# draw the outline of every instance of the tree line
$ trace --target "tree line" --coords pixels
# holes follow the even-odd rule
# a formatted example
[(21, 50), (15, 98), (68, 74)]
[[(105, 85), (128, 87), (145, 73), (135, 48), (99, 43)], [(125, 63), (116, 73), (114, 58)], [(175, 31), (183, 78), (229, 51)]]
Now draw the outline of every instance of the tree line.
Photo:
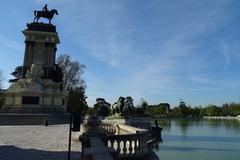
[(182, 101), (180, 101), (179, 105), (172, 108), (169, 107), (171, 106), (167, 103), (161, 103), (157, 105), (149, 105), (149, 114), (152, 115), (158, 115), (164, 117), (194, 117), (213, 116), (236, 116), (240, 115), (240, 103), (226, 103), (220, 106), (219, 106), (212, 104), (204, 106), (199, 106), (193, 107), (189, 105), (186, 105), (186, 103)]

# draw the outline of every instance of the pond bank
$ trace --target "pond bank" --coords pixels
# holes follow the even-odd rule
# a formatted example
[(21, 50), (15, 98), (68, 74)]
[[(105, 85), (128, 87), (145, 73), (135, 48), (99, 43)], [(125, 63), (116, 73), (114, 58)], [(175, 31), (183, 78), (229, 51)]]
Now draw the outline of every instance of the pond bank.
[(229, 116), (205, 116), (202, 118), (209, 119), (236, 119), (240, 120), (240, 116), (235, 117)]

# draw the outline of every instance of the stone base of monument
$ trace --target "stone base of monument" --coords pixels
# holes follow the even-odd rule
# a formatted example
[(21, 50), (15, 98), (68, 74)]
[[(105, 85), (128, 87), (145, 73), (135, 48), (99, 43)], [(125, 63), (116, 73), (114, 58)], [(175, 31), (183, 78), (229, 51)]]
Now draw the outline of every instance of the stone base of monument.
[(0, 113), (8, 113), (31, 114), (62, 114), (66, 113), (65, 100), (66, 102), (65, 97), (66, 93), (65, 93), (59, 89), (58, 84), (50, 80), (43, 80), (43, 83), (40, 84), (31, 82), (31, 79), (21, 79), (11, 84), (4, 94), (5, 98), (5, 102), (3, 107), (4, 108), (0, 109)]

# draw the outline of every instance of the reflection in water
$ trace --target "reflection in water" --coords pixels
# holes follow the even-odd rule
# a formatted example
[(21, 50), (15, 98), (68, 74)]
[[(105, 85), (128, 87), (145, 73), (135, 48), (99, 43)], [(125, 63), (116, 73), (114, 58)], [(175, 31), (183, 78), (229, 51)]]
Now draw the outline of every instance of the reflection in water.
[(190, 124), (191, 121), (190, 121), (186, 119), (180, 119), (175, 121), (176, 125), (180, 127), (181, 131), (183, 136), (186, 136), (188, 132), (188, 128)]
[[(217, 141), (221, 140), (221, 142), (240, 142), (240, 137), (228, 137), (216, 136), (218, 135), (214, 136), (195, 136), (187, 135), (184, 140), (188, 142), (219, 142)], [(168, 135), (165, 139), (165, 141), (171, 142), (171, 141), (175, 142), (179, 142), (183, 141), (183, 140), (181, 135)]]
[(181, 133), (183, 136), (187, 136), (189, 131), (190, 132), (191, 132), (191, 128), (194, 127), (202, 127), (206, 126), (211, 128), (213, 130), (218, 129), (224, 127), (225, 131), (227, 132), (231, 132), (235, 134), (240, 134), (240, 121), (235, 119), (158, 119), (159, 125), (159, 126), (163, 128), (163, 131), (167, 133), (171, 132), (171, 129), (176, 128), (176, 127), (180, 129)]
[(162, 152), (163, 151), (179, 151), (183, 152), (182, 151), (186, 152), (193, 151), (200, 151), (198, 150), (202, 151), (200, 150), (205, 151), (210, 151), (221, 152), (225, 151), (223, 152), (239, 151), (236, 149), (217, 149), (206, 147), (195, 147), (197, 146), (193, 147), (195, 146), (191, 147), (184, 147), (180, 146), (182, 147), (174, 146), (164, 146), (160, 148)]
[(227, 131), (232, 132), (234, 132), (236, 134), (240, 134), (240, 121), (238, 120), (224, 120), (226, 121), (223, 120), (222, 122), (224, 125)]
[(240, 156), (240, 120), (220, 119), (158, 119), (159, 126), (163, 128), (163, 132), (162, 137), (163, 141), (155, 151), (161, 160), (198, 160), (208, 159), (215, 160), (224, 160), (229, 159), (234, 160), (238, 160)]
[(163, 128), (165, 129), (163, 130), (170, 131), (171, 129), (171, 121), (173, 120), (169, 119), (158, 119), (159, 126)]

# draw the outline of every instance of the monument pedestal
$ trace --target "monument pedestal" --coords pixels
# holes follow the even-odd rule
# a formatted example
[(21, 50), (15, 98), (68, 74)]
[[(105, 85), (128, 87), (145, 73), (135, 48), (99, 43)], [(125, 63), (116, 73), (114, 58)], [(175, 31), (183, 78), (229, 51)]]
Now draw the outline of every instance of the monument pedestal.
[(12, 83), (5, 93), (5, 104), (0, 112), (3, 113), (36, 113), (42, 114), (47, 113), (65, 113), (66, 109), (66, 99), (66, 93), (62, 85), (62, 78), (63, 76), (61, 68), (55, 64), (57, 45), (60, 41), (55, 26), (51, 24), (37, 23), (27, 24), (27, 29), (24, 30), (23, 33), (25, 37), (25, 51), (23, 65), (22, 78), (17, 81)]
[(44, 81), (45, 83), (41, 85), (36, 83), (37, 84), (27, 84), (29, 80), (30, 79), (21, 79), (18, 81), (13, 83), (8, 89), (5, 94), (5, 103), (4, 107), (5, 109), (4, 113), (38, 113), (42, 114), (45, 113), (49, 113), (53, 114), (55, 110), (57, 114), (58, 113), (65, 113), (66, 108), (65, 105), (65, 97), (66, 93), (57, 88), (58, 85), (50, 80), (46, 80)]

